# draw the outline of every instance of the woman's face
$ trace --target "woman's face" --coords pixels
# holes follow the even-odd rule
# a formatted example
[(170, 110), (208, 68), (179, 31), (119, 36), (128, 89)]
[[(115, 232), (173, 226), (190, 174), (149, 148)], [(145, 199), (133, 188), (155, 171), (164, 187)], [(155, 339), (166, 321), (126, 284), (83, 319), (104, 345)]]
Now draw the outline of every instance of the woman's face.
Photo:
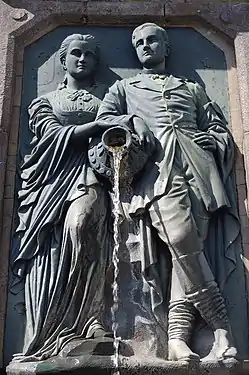
[(77, 80), (81, 80), (93, 75), (96, 69), (97, 64), (97, 60), (94, 52), (91, 48), (91, 44), (85, 41), (75, 40), (70, 43), (68, 48), (65, 60), (63, 64), (64, 68), (68, 73), (70, 75)]

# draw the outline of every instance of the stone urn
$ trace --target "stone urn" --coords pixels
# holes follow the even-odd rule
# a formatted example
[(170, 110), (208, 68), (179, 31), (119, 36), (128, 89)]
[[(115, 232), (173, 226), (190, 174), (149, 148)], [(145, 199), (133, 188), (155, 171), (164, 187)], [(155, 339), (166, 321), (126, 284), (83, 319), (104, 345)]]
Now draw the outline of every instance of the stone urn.
[(122, 153), (122, 157), (120, 165), (120, 184), (123, 185), (131, 184), (133, 179), (144, 167), (148, 159), (148, 155), (140, 144), (138, 136), (132, 132), (127, 126), (114, 126), (104, 132), (101, 137), (93, 138), (90, 144), (88, 154), (90, 164), (94, 171), (100, 176), (107, 179), (113, 183), (114, 175), (113, 157), (116, 151)]

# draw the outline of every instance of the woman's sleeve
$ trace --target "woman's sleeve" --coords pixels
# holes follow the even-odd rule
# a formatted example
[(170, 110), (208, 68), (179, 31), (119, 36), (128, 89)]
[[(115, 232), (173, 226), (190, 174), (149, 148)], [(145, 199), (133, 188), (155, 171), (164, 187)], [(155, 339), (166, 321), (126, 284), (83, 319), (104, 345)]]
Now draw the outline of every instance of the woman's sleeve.
[(54, 115), (52, 107), (48, 99), (44, 97), (40, 97), (33, 100), (30, 105), (28, 109), (29, 117), (29, 126), (31, 131), (35, 134), (38, 139), (40, 139), (46, 134), (51, 133), (58, 130), (63, 127), (60, 123), (56, 116)]

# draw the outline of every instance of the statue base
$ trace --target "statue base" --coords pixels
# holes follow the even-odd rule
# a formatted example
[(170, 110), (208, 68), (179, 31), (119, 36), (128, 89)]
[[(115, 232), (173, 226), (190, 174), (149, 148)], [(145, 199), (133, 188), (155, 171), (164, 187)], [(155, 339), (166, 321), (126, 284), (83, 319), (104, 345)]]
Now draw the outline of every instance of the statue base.
[[(156, 358), (138, 358), (135, 356), (128, 357), (120, 356), (119, 367), (120, 375), (150, 375), (148, 374), (159, 375), (202, 375), (206, 374), (213, 375), (245, 375), (249, 373), (249, 360), (245, 361), (228, 360), (224, 362), (204, 362), (189, 364), (182, 362), (167, 361)], [(113, 356), (82, 355), (78, 357), (71, 357), (63, 358), (58, 356), (41, 362), (24, 362), (26, 363), (11, 362), (6, 369), (7, 375), (22, 375), (35, 374), (50, 375), (54, 374), (59, 375), (80, 375), (84, 374), (89, 375), (110, 375), (114, 373)]]

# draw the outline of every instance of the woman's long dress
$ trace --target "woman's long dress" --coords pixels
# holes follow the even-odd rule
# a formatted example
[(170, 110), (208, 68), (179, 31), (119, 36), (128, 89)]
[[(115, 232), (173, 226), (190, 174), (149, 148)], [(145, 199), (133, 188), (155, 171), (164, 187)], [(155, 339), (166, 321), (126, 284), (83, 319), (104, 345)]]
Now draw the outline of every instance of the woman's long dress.
[(33, 150), (30, 155), (26, 156), (22, 168), (22, 187), (19, 193), (20, 204), (18, 214), (20, 222), (16, 232), (20, 235), (20, 251), (13, 268), (16, 279), (15, 288), (25, 279), (26, 329), (23, 353), (24, 359), (31, 356), (39, 360), (58, 354), (59, 350), (70, 340), (88, 335), (90, 325), (99, 318), (107, 258), (108, 240), (106, 215), (107, 207), (107, 198), (104, 188), (97, 180), (89, 165), (87, 155), (88, 142), (75, 146), (71, 139), (74, 128), (78, 125), (93, 121), (105, 92), (105, 85), (96, 84), (88, 91), (83, 90), (75, 91), (65, 87), (34, 100), (29, 107), (30, 128), (34, 135), (31, 145)]

